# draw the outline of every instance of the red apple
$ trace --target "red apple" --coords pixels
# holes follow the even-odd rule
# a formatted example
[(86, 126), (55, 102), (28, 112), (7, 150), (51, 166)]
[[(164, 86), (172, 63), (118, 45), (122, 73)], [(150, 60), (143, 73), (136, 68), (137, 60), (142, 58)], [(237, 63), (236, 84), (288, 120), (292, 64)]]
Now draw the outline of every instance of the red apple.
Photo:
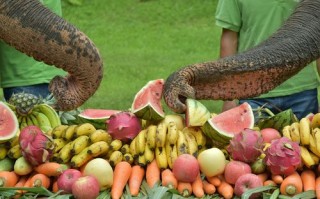
[[(258, 187), (263, 186), (263, 182), (261, 180), (256, 174), (248, 173), (249, 174), (245, 174), (239, 177), (234, 186), (234, 194), (240, 197), (243, 193), (249, 189), (252, 189)], [(250, 196), (250, 199), (257, 198), (258, 198), (261, 196), (258, 192), (258, 194), (254, 194)]]
[(262, 136), (264, 143), (271, 143), (272, 140), (281, 138), (281, 135), (279, 131), (273, 128), (264, 128), (266, 129), (262, 129), (260, 132)]
[(197, 160), (193, 155), (187, 154), (183, 154), (179, 156), (178, 157), (175, 161), (174, 160), (172, 171), (177, 180), (183, 182), (191, 182), (195, 181), (197, 177), (200, 172), (199, 164)]
[(78, 178), (73, 184), (72, 187), (72, 193), (76, 199), (96, 199), (99, 195), (100, 189), (98, 180), (93, 176), (86, 176)]
[(251, 169), (250, 165), (244, 162), (232, 160), (226, 164), (224, 172), (224, 176), (226, 181), (227, 182), (231, 184), (235, 184), (238, 178), (243, 175), (249, 173), (251, 173)]
[(63, 172), (59, 177), (58, 176), (57, 183), (59, 190), (64, 190), (64, 193), (71, 193), (72, 191), (72, 186), (75, 181), (80, 177), (82, 176), (81, 172), (79, 170), (75, 169), (68, 169), (64, 171)]

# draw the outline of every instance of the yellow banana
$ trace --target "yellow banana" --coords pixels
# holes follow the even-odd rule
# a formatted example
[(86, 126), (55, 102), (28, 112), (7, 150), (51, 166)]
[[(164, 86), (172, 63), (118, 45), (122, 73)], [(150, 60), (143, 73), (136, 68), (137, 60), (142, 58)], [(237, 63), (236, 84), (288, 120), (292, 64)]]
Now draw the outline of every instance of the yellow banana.
[(81, 151), (89, 145), (89, 137), (85, 135), (83, 135), (76, 138), (76, 139), (72, 141), (72, 148), (70, 152), (71, 152), (71, 155), (79, 154)]
[(120, 150), (123, 144), (121, 140), (117, 139), (113, 140), (110, 144), (110, 149), (114, 151), (116, 151)]
[(53, 128), (51, 125), (49, 118), (44, 114), (42, 112), (32, 111), (32, 114), (34, 114), (39, 124), (39, 127), (45, 132), (47, 132)]
[(92, 143), (92, 144), (88, 146), (88, 150), (87, 152), (91, 154), (94, 158), (95, 157), (102, 155), (107, 154), (107, 153), (109, 150), (109, 144), (107, 142), (103, 141), (97, 141), (99, 142)]
[(310, 140), (311, 128), (311, 123), (309, 119), (307, 118), (302, 118), (299, 123), (300, 139), (302, 145), (309, 145)]
[(305, 165), (309, 168), (313, 166), (314, 164), (315, 166), (315, 164), (314, 160), (310, 154), (310, 153), (307, 148), (303, 147), (305, 146), (300, 146), (301, 156), (302, 160), (304, 164)]
[(52, 131), (52, 138), (54, 139), (58, 138), (62, 138), (63, 133), (68, 127), (68, 125), (61, 125), (54, 127)]
[(142, 167), (145, 167), (147, 165), (146, 160), (144, 154), (140, 155), (139, 155), (137, 159), (137, 164)]
[(149, 147), (153, 152), (156, 146), (156, 136), (157, 126), (155, 125), (149, 125), (147, 129), (146, 141), (149, 146)]
[(95, 131), (96, 131), (95, 125), (94, 127), (91, 123), (84, 123), (79, 125), (78, 125), (75, 130), (75, 134), (74, 132), (73, 137), (74, 139), (82, 135), (86, 135), (88, 136)]
[(154, 151), (151, 150), (149, 146), (150, 145), (145, 145), (144, 156), (144, 157), (146, 164), (152, 163), (150, 162), (154, 159), (155, 153), (154, 155)]
[(124, 154), (131, 152), (130, 151), (129, 144), (123, 144), (123, 145), (120, 149), (121, 153)]
[(290, 130), (290, 125), (287, 125), (283, 127), (282, 132), (283, 137), (287, 137), (288, 139), (292, 140)]
[(170, 142), (168, 143), (172, 146), (176, 144), (178, 137), (179, 136), (177, 126), (175, 122), (171, 121), (170, 123), (169, 121), (167, 132), (166, 142)]
[(53, 143), (55, 147), (54, 148), (53, 154), (54, 153), (58, 153), (67, 143), (67, 141), (61, 138), (55, 138), (54, 140), (53, 138)]
[(177, 149), (178, 155), (180, 155), (188, 153), (188, 145), (185, 134), (181, 131), (179, 130), (178, 132), (179, 134), (177, 142)]
[(117, 166), (115, 165), (122, 161), (123, 157), (123, 154), (119, 151), (113, 151), (111, 155), (110, 154), (109, 162), (112, 167), (113, 167)]
[(144, 130), (141, 130), (135, 138), (137, 140), (135, 141), (137, 153), (140, 155), (143, 155), (144, 153), (146, 142), (146, 134), (147, 130), (146, 129), (142, 129)]
[(200, 127), (186, 127), (182, 130), (185, 134), (185, 132), (189, 132), (190, 133), (195, 137), (197, 144), (198, 150), (200, 150), (205, 147), (207, 140), (207, 139)]
[(47, 104), (40, 104), (36, 106), (37, 109), (45, 115), (49, 119), (51, 126), (51, 127), (55, 128), (54, 127), (61, 125), (61, 121), (59, 116), (57, 112), (50, 106)]
[(57, 162), (60, 163), (66, 163), (70, 161), (71, 157), (72, 142), (68, 142), (59, 152), (59, 156)]
[(7, 147), (3, 144), (1, 144), (0, 147), (0, 160), (4, 159), (7, 155), (8, 151)]
[(19, 145), (19, 135), (17, 135), (11, 139), (6, 143), (9, 148), (10, 148), (16, 145)]
[(318, 151), (320, 152), (320, 129), (318, 128), (314, 128), (313, 130), (314, 138), (317, 150)]
[(129, 147), (130, 151), (130, 153), (133, 157), (135, 160), (138, 156), (138, 154), (136, 148), (136, 143), (135, 145), (136, 139), (133, 139), (130, 143)]
[(162, 147), (166, 147), (165, 146), (167, 131), (167, 127), (166, 123), (162, 122), (157, 125), (156, 134), (156, 147), (160, 147), (160, 150), (162, 150)]
[(75, 125), (70, 125), (63, 131), (62, 136), (65, 140), (72, 140), (73, 138), (73, 134), (75, 134), (75, 130), (77, 126), (78, 125), (73, 124)]
[(89, 137), (90, 138), (90, 142), (93, 143), (100, 141), (104, 141), (110, 144), (112, 140), (112, 138), (110, 134), (106, 131), (102, 129), (97, 129), (97, 130), (91, 133)]
[(311, 134), (309, 138), (310, 138), (309, 145), (309, 149), (311, 152), (319, 157), (320, 157), (320, 151), (317, 150), (317, 147), (314, 136)]
[(188, 152), (189, 154), (195, 156), (193, 157), (197, 157), (198, 155), (198, 147), (195, 137), (193, 136), (194, 135), (188, 132), (186, 132), (185, 135), (188, 145)]
[(85, 164), (86, 163), (90, 160), (93, 159), (93, 156), (87, 152), (88, 148), (87, 146), (85, 149), (80, 152), (80, 153), (75, 155), (71, 158), (70, 163), (71, 167), (78, 168)]
[(21, 150), (20, 145), (16, 145), (12, 147), (8, 150), (7, 155), (9, 158), (13, 159), (17, 159), (22, 156), (22, 154)]
[(158, 167), (162, 170), (166, 169), (168, 166), (167, 157), (165, 147), (156, 147), (155, 150), (155, 157)]
[(311, 123), (311, 127), (314, 128), (320, 128), (320, 113), (316, 113), (313, 117)]
[(310, 150), (309, 152), (310, 154), (315, 163), (315, 165), (318, 165), (320, 161), (320, 158), (312, 152)]
[(134, 160), (133, 156), (129, 153), (127, 153), (123, 155), (123, 161), (125, 161), (129, 163), (129, 164), (133, 164)]
[(166, 152), (168, 165), (171, 170), (173, 167), (173, 163), (176, 159), (178, 156), (176, 144), (172, 146), (168, 141), (166, 144), (165, 151), (166, 149)]
[(292, 141), (300, 143), (300, 137), (301, 139), (299, 128), (299, 122), (295, 122), (291, 124), (290, 127), (290, 131), (291, 139)]

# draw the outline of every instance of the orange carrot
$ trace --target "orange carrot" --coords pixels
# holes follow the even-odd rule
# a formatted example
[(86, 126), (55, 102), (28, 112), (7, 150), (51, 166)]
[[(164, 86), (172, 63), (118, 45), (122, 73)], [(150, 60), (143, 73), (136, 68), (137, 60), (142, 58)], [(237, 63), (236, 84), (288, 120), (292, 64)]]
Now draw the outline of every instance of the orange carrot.
[(144, 178), (145, 173), (145, 169), (139, 165), (135, 165), (132, 167), (132, 171), (129, 180), (129, 187), (130, 193), (132, 196), (136, 196), (138, 195), (140, 191), (140, 187)]
[(216, 187), (218, 187), (221, 183), (221, 178), (220, 180), (221, 176), (212, 176), (210, 177), (206, 177), (207, 181), (212, 184)]
[(162, 171), (161, 174), (162, 186), (165, 186), (171, 189), (176, 189), (178, 184), (178, 182), (172, 171), (170, 169), (166, 169)]
[(53, 183), (52, 184), (52, 191), (53, 193), (57, 193), (59, 190), (58, 184), (57, 183), (57, 179), (54, 179)]
[(263, 182), (264, 187), (265, 186), (267, 186), (271, 185), (276, 186), (277, 185), (273, 180), (269, 179)]
[(49, 188), (49, 187), (51, 183), (51, 181), (49, 177), (44, 174), (38, 173), (34, 175), (31, 178), (29, 184), (30, 182), (31, 187), (38, 187), (43, 186), (41, 187)]
[(207, 181), (208, 180), (204, 180), (202, 181), (203, 183), (203, 188), (205, 193), (209, 195), (214, 194), (216, 191), (216, 187), (212, 184)]
[(187, 182), (178, 182), (178, 184), (177, 189), (181, 196), (182, 195), (183, 197), (187, 197), (191, 195), (192, 193), (192, 184)]
[(202, 198), (205, 194), (204, 192), (202, 180), (200, 175), (199, 173), (195, 181), (193, 182), (192, 183), (192, 191), (194, 195), (198, 198)]
[(114, 170), (113, 183), (111, 189), (111, 195), (112, 199), (120, 199), (123, 193), (123, 191), (129, 179), (132, 172), (132, 168), (130, 164), (129, 163), (125, 161), (122, 161), (117, 164), (116, 165)]
[(260, 181), (264, 182), (268, 179), (269, 175), (267, 172), (265, 172), (263, 173), (257, 174), (257, 176), (262, 180)]
[(303, 185), (303, 191), (314, 190), (315, 190), (315, 185), (316, 175), (314, 171), (310, 169), (307, 169), (302, 171), (300, 176), (301, 176), (302, 181)]
[(221, 183), (217, 188), (218, 193), (224, 197), (224, 199), (231, 199), (233, 197), (234, 191), (233, 186), (225, 181), (225, 180), (222, 176), (221, 181)]
[(146, 172), (146, 181), (149, 187), (151, 188), (156, 184), (160, 182), (160, 178), (161, 174), (160, 168), (159, 168), (155, 159), (152, 162), (147, 165)]
[(303, 185), (301, 177), (298, 172), (294, 172), (293, 174), (286, 176), (280, 186), (280, 193), (284, 195), (287, 195), (292, 196), (302, 192), (303, 190)]
[(315, 185), (316, 197), (319, 198), (320, 198), (320, 176), (319, 176), (316, 178)]
[(66, 165), (57, 163), (58, 162), (45, 162), (35, 167), (34, 170), (39, 173), (46, 175), (50, 177), (51, 176), (56, 176), (60, 175), (63, 171), (67, 169)]
[(18, 182), (19, 178), (19, 176), (13, 171), (0, 171), (0, 187), (14, 187), (17, 182)]
[(280, 185), (283, 181), (284, 179), (282, 175), (279, 175), (271, 174), (271, 180), (273, 180), (276, 184)]

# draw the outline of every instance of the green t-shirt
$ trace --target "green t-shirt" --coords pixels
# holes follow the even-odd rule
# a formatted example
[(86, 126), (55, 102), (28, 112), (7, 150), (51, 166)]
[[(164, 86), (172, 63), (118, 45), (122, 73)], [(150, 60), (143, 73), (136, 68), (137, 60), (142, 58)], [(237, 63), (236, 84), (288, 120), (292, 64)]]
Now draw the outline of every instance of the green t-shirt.
[[(238, 41), (238, 52), (242, 52), (251, 48), (262, 42), (274, 33), (292, 13), (299, 2), (299, 0), (219, 0), (219, 1), (216, 11), (216, 25), (221, 27), (227, 29), (237, 32), (239, 36)], [(314, 62), (302, 70), (297, 74), (266, 94), (259, 96), (259, 98), (268, 97), (272, 97), (288, 95), (311, 89), (317, 88), (319, 85), (319, 78), (315, 62)]]
[[(28, 56), (18, 51), (12, 47), (8, 45), (3, 42), (0, 42), (0, 87), (3, 88), (33, 85), (33, 84), (48, 83), (55, 75), (66, 75), (66, 72), (53, 66), (49, 66), (42, 62), (39, 62)], [(40, 0), (43, 4), (57, 14), (61, 16), (62, 12), (61, 7), (61, 0)]]

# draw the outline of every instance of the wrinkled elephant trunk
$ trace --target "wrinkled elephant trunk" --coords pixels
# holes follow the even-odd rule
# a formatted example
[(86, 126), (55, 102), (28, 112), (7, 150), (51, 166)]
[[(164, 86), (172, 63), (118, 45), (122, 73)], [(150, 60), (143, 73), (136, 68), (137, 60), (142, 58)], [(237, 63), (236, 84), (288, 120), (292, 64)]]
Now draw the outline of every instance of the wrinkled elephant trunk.
[(72, 25), (45, 7), (37, 0), (0, 0), (0, 38), (20, 51), (35, 58), (36, 60), (45, 62), (46, 64), (53, 65), (66, 71), (69, 73), (67, 77), (55, 77), (50, 83), (49, 89), (53, 94), (56, 100), (55, 108), (59, 110), (71, 110), (80, 106), (95, 93), (99, 86), (103, 76), (103, 64), (99, 52), (91, 40), (87, 36)]

